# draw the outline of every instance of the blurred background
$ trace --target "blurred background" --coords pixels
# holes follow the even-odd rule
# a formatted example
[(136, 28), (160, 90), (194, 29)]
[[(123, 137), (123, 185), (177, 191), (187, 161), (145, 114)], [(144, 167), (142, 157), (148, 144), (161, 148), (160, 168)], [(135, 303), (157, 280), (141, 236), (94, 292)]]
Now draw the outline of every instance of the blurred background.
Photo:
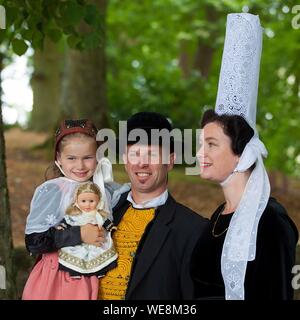
[[(0, 246), (0, 255), (11, 261), (7, 268), (10, 283), (6, 298), (19, 298), (25, 281), (34, 259), (28, 255), (24, 247), (24, 229), (32, 195), (35, 187), (44, 181), (44, 172), (52, 159), (53, 135), (58, 122), (64, 118), (91, 118), (99, 128), (118, 129), (118, 122), (139, 111), (158, 111), (170, 118), (174, 126), (181, 129), (197, 129), (204, 109), (214, 108), (223, 48), (227, 13), (246, 12), (258, 15), (264, 29), (258, 98), (257, 121), (259, 133), (269, 152), (266, 163), (272, 187), (272, 193), (286, 208), (300, 230), (300, 77), (300, 6), (293, 1), (181, 0), (51, 0), (0, 0), (0, 4), (5, 8), (6, 28), (0, 30), (1, 107), (2, 111), (0, 148), (1, 156), (0, 168), (1, 196), (0, 217), (1, 221)], [(198, 176), (185, 176), (183, 167), (177, 166), (170, 176), (170, 190), (178, 200), (208, 218), (223, 198), (218, 186), (202, 181)], [(114, 165), (115, 181), (126, 182), (127, 178), (121, 165)], [(296, 297), (300, 299), (300, 290), (296, 290)], [(9, 199), (5, 191), (7, 185), (9, 192)]]

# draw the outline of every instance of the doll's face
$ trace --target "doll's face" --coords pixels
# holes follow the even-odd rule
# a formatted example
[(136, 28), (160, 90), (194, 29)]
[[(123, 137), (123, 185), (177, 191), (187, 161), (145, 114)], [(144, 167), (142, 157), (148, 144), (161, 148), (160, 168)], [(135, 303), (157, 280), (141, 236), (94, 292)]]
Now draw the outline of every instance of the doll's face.
[(100, 200), (98, 195), (97, 194), (88, 192), (89, 193), (81, 193), (77, 198), (77, 203), (80, 209), (84, 211), (89, 212), (95, 210), (99, 201)]

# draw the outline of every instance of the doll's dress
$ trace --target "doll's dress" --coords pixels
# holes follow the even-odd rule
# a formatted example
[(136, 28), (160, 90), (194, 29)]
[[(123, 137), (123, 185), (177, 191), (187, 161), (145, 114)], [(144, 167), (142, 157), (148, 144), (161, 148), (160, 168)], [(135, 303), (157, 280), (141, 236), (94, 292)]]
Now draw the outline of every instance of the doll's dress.
[[(103, 275), (102, 270), (107, 271), (109, 266), (117, 259), (117, 253), (113, 244), (111, 233), (107, 231), (105, 241), (100, 248), (96, 246), (84, 243), (74, 246), (65, 247), (59, 250), (59, 263), (64, 271), (68, 270), (72, 276), (84, 275), (93, 275), (95, 274), (99, 276)], [(83, 212), (78, 215), (65, 215), (64, 221), (67, 225), (74, 226), (82, 226), (89, 223), (95, 225), (102, 226), (104, 222), (104, 219), (98, 211), (94, 210), (89, 212)]]

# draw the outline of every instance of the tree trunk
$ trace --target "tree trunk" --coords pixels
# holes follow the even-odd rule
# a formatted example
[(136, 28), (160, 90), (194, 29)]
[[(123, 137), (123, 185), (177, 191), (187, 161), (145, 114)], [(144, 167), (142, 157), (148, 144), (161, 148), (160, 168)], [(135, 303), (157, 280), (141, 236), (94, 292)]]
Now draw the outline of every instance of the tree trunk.
[(287, 176), (284, 172), (280, 172), (281, 174), (281, 179), (280, 190), (281, 194), (284, 194), (285, 195), (289, 193), (289, 180)]
[(59, 52), (58, 45), (45, 38), (44, 47), (44, 51), (36, 50), (33, 57), (34, 71), (31, 81), (31, 85), (33, 90), (33, 109), (31, 115), (30, 128), (37, 131), (41, 131), (50, 132), (56, 125), (61, 115), (59, 107), (60, 87), (63, 56), (63, 53)]
[[(105, 49), (105, 26), (106, 0), (94, 0), (92, 1), (99, 8), (103, 21), (102, 20), (103, 30), (102, 39), (103, 39), (101, 48), (94, 49), (81, 52), (77, 50), (69, 49), (66, 54), (65, 69), (63, 80), (63, 84), (61, 100), (60, 104), (63, 111), (64, 116), (68, 118), (89, 118), (95, 123), (98, 128), (105, 127), (108, 125), (107, 110), (106, 87), (106, 72)], [(80, 32), (85, 32), (86, 26), (82, 25), (80, 28)]]
[[(198, 70), (201, 73), (202, 77), (207, 78), (209, 75), (210, 70), (213, 58), (213, 56), (215, 49), (212, 45), (213, 42), (214, 44), (214, 40), (216, 37), (216, 30), (215, 32), (211, 32), (210, 37), (208, 41), (206, 40), (205, 42), (201, 39), (198, 40), (198, 44), (194, 60), (194, 69)], [(205, 6), (206, 18), (207, 22), (212, 25), (216, 23), (218, 15), (218, 14), (216, 10), (213, 6), (207, 6), (209, 5)]]
[(203, 78), (208, 78), (212, 61), (214, 50), (213, 48), (208, 45), (204, 44), (199, 40), (197, 50), (195, 56), (194, 69), (199, 70)]
[[(4, 129), (2, 117), (1, 98), (0, 101), (0, 265), (3, 272), (3, 266), (6, 274), (6, 290), (0, 289), (0, 299), (17, 299), (15, 264), (13, 262), (13, 247), (11, 223), (8, 188), (7, 183), (7, 179), (5, 159), (5, 152)], [(0, 75), (3, 68), (3, 57), (0, 53)], [(2, 272), (0, 276), (1, 277), (0, 282), (4, 281)], [(0, 88), (0, 98), (2, 93)]]
[(187, 47), (187, 41), (185, 40), (181, 40), (180, 43), (180, 47), (179, 66), (180, 66), (182, 73), (184, 79), (185, 77), (185, 79), (189, 77), (191, 69), (191, 61), (190, 56), (186, 47)]

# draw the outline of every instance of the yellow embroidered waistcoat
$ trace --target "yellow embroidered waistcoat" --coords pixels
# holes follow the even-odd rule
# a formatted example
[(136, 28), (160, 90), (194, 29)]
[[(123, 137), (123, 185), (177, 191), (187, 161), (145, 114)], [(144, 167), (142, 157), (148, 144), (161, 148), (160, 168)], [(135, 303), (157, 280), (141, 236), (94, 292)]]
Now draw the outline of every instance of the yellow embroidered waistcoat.
[(130, 206), (125, 213), (120, 223), (119, 223), (117, 231), (114, 232), (112, 237), (114, 242), (114, 245), (118, 254), (117, 267), (107, 272), (105, 276), (99, 280), (99, 299), (104, 300), (118, 300), (125, 299), (126, 292), (131, 271), (132, 263), (140, 240), (147, 226), (154, 216), (155, 210), (154, 208), (146, 209), (136, 209)]

